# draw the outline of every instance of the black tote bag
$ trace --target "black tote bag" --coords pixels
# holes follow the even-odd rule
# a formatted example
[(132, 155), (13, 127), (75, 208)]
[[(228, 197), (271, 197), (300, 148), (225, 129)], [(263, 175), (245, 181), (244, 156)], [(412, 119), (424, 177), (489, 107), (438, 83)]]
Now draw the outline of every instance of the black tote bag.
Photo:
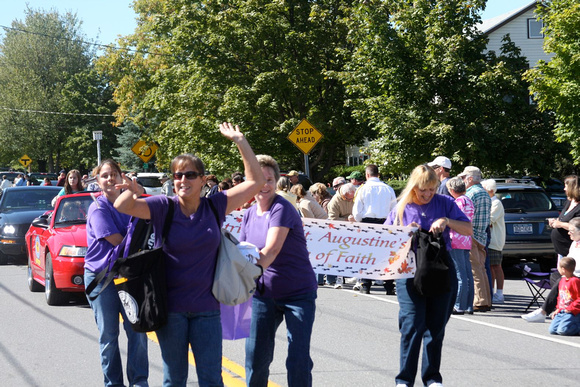
[(427, 297), (441, 295), (451, 290), (449, 275), (450, 265), (450, 257), (445, 244), (442, 234), (435, 235), (430, 232), (418, 230), (414, 237), (414, 244), (416, 251), (416, 272), (413, 282), (416, 289), (419, 294)]

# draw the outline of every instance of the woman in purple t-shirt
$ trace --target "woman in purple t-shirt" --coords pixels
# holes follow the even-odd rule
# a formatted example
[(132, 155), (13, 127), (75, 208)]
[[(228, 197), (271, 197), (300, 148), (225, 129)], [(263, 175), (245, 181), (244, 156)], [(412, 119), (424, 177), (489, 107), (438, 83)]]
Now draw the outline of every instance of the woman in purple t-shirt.
[[(105, 386), (115, 386), (124, 385), (122, 365), (118, 341), (119, 331), (119, 315), (123, 316), (123, 324), (128, 340), (127, 367), (127, 374), (129, 385), (136, 385), (143, 386), (147, 385), (148, 371), (147, 338), (144, 333), (138, 333), (133, 330), (123, 308), (115, 287), (111, 285), (106, 287), (95, 300), (88, 300), (94, 313), (99, 333), (100, 354)], [(122, 172), (117, 163), (110, 159), (106, 159), (95, 169), (94, 174), (102, 192), (89, 207), (87, 218), (87, 241), (88, 245), (85, 262), (84, 284), (90, 284), (99, 272), (106, 270), (110, 263), (108, 260), (112, 250), (122, 242), (128, 228), (130, 217), (117, 211), (112, 204), (121, 193), (116, 185), (122, 182), (121, 176)], [(103, 285), (104, 279), (93, 291), (91, 295), (98, 294)], [(137, 194), (143, 194), (142, 188)]]
[(258, 281), (258, 293), (253, 297), (250, 336), (246, 341), (246, 379), (248, 386), (266, 386), (268, 382), (270, 364), (273, 358), (276, 331), (280, 323), (285, 319), (289, 337), (288, 356), (286, 363), (288, 386), (312, 386), (312, 377), (311, 372), (313, 365), (310, 355), (310, 342), (315, 312), (315, 303), (317, 287), (316, 278), (310, 262), (301, 218), (292, 204), (276, 193), (277, 182), (281, 176), (277, 162), (271, 156), (259, 155), (258, 158), (266, 183), (255, 197), (257, 203), (244, 214), (240, 239), (254, 244), (260, 251), (259, 265), (264, 269), (263, 275)]
[[(425, 386), (443, 382), (439, 371), (445, 326), (451, 314), (457, 290), (457, 280), (455, 270), (450, 260), (449, 278), (452, 285), (450, 291), (436, 296), (424, 296), (419, 294), (414, 287), (413, 278), (396, 280), (396, 291), (399, 304), (399, 329), (401, 334), (400, 347), (400, 371), (396, 378), (396, 385), (413, 386), (418, 366), (418, 361), (422, 340), (423, 348), (422, 381)], [(434, 170), (426, 165), (420, 165), (414, 169), (396, 207), (390, 213), (385, 223), (391, 225), (415, 226), (436, 233), (442, 233), (447, 249), (451, 249), (449, 234), (450, 229), (464, 235), (472, 235), (472, 224), (450, 196), (435, 194), (440, 181)]]
[[(206, 182), (203, 162), (195, 156), (188, 154), (178, 156), (172, 161), (171, 166), (176, 196), (169, 198), (163, 195), (152, 196), (145, 199), (137, 199), (138, 183), (125, 177), (125, 183), (118, 187), (128, 189), (115, 201), (115, 207), (121, 212), (143, 219), (152, 219), (155, 236), (155, 247), (160, 245), (163, 226), (169, 206), (169, 199), (174, 201), (174, 214), (169, 233), (163, 245), (165, 256), (169, 313), (167, 324), (156, 331), (162, 354), (164, 369), (163, 386), (186, 386), (188, 374), (188, 349), (190, 345), (195, 358), (197, 375), (200, 386), (222, 386), (222, 334), (219, 304), (211, 292), (220, 238), (220, 228), (227, 214), (250, 200), (263, 186), (265, 180), (255, 156), (248, 142), (237, 126), (224, 122), (220, 127), (221, 134), (235, 143), (241, 154), (245, 169), (245, 181), (229, 189), (206, 198), (199, 197)], [(219, 225), (209, 202), (213, 204), (219, 215)]]

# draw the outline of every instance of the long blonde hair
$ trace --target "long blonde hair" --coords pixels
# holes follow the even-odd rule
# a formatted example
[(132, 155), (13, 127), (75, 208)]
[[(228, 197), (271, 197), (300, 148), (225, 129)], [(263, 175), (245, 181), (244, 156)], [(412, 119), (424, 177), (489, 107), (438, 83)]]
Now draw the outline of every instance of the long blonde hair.
[(405, 188), (400, 195), (397, 207), (396, 225), (403, 225), (403, 217), (406, 205), (415, 201), (416, 197), (414, 189), (417, 188), (422, 189), (436, 187), (439, 185), (439, 179), (433, 168), (427, 165), (418, 165), (412, 172)]

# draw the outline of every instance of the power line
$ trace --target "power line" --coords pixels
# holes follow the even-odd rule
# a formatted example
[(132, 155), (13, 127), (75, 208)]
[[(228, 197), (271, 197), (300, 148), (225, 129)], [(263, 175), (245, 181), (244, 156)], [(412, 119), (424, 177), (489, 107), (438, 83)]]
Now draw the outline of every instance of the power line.
[(76, 113), (56, 112), (44, 111), (24, 109), (19, 109), (4, 107), (0, 106), (0, 109), (5, 110), (19, 112), (33, 113), (50, 114), (57, 115), (80, 116), (84, 116), (107, 117), (112, 117), (115, 115), (111, 114), (102, 114), (80, 113)]
[(88, 42), (80, 39), (72, 39), (63, 37), (59, 37), (52, 35), (11, 27), (0, 25), (0, 28), (3, 28), (9, 30), (46, 37), (52, 38), (58, 40), (64, 40), (74, 42), (79, 42), (83, 44), (89, 45), (116, 50), (145, 54), (160, 56), (167, 56), (171, 57), (172, 55), (168, 54), (149, 52), (151, 51), (133, 49), (131, 48), (124, 48), (116, 46), (97, 43), (92, 42)]

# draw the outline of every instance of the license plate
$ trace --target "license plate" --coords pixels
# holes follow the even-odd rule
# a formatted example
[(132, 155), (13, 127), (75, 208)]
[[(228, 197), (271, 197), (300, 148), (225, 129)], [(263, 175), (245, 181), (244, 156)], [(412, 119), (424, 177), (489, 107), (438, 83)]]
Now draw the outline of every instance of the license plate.
[(514, 224), (514, 234), (533, 234), (533, 228), (532, 224)]

